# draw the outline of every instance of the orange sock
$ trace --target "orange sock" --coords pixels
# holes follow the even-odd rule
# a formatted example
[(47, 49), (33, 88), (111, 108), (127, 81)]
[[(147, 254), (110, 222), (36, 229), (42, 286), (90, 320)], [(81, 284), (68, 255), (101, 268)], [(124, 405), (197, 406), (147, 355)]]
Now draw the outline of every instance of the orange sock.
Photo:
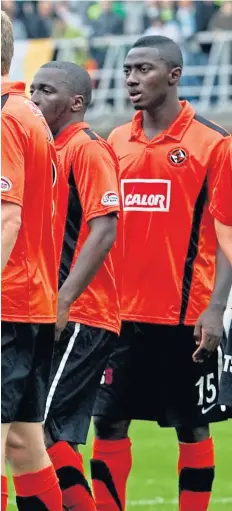
[(207, 511), (210, 499), (214, 475), (214, 448), (212, 438), (209, 438), (200, 442), (187, 444), (183, 443), (179, 443), (179, 461), (178, 465), (179, 479), (179, 511)]
[(8, 493), (8, 486), (7, 477), (3, 475), (1, 475), (1, 511), (6, 511), (7, 507)]
[(126, 484), (132, 466), (131, 447), (131, 442), (129, 438), (125, 438), (120, 440), (102, 440), (94, 438), (93, 447), (93, 458), (91, 461), (91, 473), (93, 484), (93, 489), (96, 505), (98, 511), (124, 511), (126, 502)]
[(49, 455), (57, 474), (62, 492), (63, 501), (64, 507), (73, 511), (96, 511), (96, 507), (87, 481), (84, 473), (83, 462), (81, 454), (74, 451), (67, 442), (61, 441), (56, 443), (51, 447), (47, 451)]
[(13, 478), (16, 492), (16, 500), (19, 511), (26, 511), (30, 510), (37, 511), (63, 511), (62, 502), (62, 496), (57, 477), (52, 465), (51, 465), (37, 472), (33, 473), (24, 474), (20, 476), (16, 476)]

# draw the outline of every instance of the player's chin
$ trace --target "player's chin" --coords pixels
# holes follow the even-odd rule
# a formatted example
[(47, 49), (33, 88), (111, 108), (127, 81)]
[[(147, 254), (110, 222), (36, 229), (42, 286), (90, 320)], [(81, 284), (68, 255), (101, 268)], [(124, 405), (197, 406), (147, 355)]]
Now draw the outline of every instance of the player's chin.
[(144, 109), (144, 101), (141, 94), (137, 94), (136, 96), (130, 95), (130, 101), (132, 106), (134, 110), (139, 110)]
[(139, 110), (145, 110), (145, 107), (141, 104), (137, 103), (139, 104), (133, 104), (133, 106), (134, 110), (138, 111)]
[(135, 102), (137, 103), (132, 103), (132, 105), (134, 109), (134, 110), (138, 111), (139, 110), (146, 110), (147, 106), (144, 101), (140, 100), (142, 101)]

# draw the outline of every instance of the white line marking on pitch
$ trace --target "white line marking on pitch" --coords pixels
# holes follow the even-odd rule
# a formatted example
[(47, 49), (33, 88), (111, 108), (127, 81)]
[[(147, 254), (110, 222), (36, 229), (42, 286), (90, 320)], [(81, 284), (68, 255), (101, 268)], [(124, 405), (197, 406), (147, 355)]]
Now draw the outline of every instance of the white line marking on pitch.
[[(177, 504), (179, 500), (175, 499), (165, 499), (161, 497), (156, 497), (155, 499), (147, 500), (128, 500), (126, 504), (130, 507), (136, 507), (134, 506), (141, 507), (157, 505), (170, 505)], [(223, 504), (221, 505), (232, 503), (232, 497), (227, 497), (223, 498), (213, 498), (209, 501), (214, 504)]]

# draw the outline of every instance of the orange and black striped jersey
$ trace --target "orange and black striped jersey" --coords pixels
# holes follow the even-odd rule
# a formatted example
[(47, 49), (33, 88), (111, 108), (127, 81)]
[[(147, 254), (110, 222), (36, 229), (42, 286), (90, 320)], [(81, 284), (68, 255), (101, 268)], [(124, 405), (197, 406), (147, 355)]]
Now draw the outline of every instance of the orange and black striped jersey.
[[(89, 234), (88, 222), (92, 219), (113, 213), (118, 214), (119, 210), (119, 197), (117, 181), (117, 159), (112, 149), (107, 142), (90, 130), (89, 124), (82, 122), (70, 125), (61, 132), (55, 140), (56, 147), (60, 162), (65, 174), (66, 182), (59, 186), (58, 195), (58, 203), (55, 227), (57, 250), (61, 254), (60, 275), (60, 285), (64, 282), (77, 259), (81, 249)], [(95, 276), (85, 290), (72, 306), (70, 312), (70, 320), (92, 326), (106, 329), (119, 333), (120, 327), (119, 304), (118, 294), (116, 289), (115, 276), (111, 253), (109, 253)]]

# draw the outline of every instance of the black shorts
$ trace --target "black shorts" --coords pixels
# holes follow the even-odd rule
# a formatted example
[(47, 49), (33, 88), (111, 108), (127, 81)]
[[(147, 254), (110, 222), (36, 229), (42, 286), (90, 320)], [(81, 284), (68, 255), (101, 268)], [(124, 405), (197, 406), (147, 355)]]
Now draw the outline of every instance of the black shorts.
[(122, 328), (120, 339), (114, 352), (110, 357), (105, 372), (105, 380), (100, 386), (94, 408), (94, 415), (107, 417), (113, 420), (133, 419), (146, 420), (156, 420), (160, 426), (187, 426), (192, 427), (226, 419), (227, 415), (226, 407), (217, 405), (218, 393), (218, 385), (220, 368), (218, 351), (214, 353), (208, 360), (201, 364), (193, 363), (192, 355), (196, 348), (192, 326), (171, 326), (140, 323), (124, 322)]
[(11, 423), (15, 421), (26, 422), (42, 422), (43, 420), (47, 395), (49, 387), (49, 381), (54, 344), (55, 324), (33, 324), (6, 322), (1, 322), (1, 343), (2, 347), (1, 356), (1, 396), (2, 400), (1, 405), (2, 423)]
[(52, 369), (51, 384), (47, 401), (45, 417), (45, 426), (54, 442), (62, 440), (77, 444), (85, 444), (89, 428), (92, 412), (97, 391), (99, 387), (101, 378), (110, 354), (114, 348), (114, 344), (117, 339), (116, 334), (103, 329), (91, 327), (76, 323), (69, 322), (61, 337), (60, 341), (56, 344)]
[(219, 403), (226, 405), (232, 408), (232, 323), (231, 321), (228, 337), (225, 348), (225, 352), (224, 359), (223, 369), (220, 382)]

